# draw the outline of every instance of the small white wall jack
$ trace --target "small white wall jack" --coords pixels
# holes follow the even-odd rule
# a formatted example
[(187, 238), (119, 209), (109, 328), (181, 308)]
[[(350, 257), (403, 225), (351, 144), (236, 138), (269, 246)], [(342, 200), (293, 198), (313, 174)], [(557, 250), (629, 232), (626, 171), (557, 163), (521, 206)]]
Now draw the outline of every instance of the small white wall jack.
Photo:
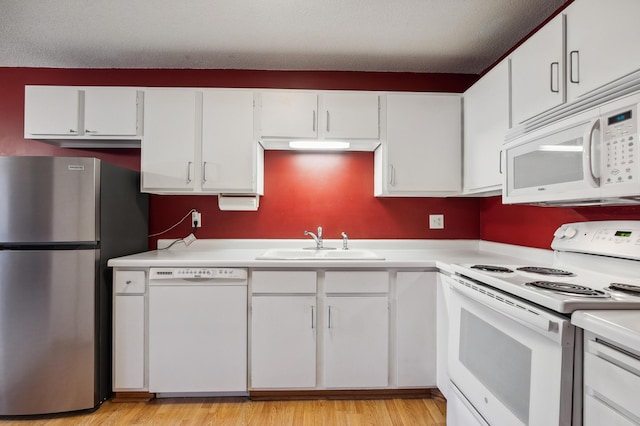
[(193, 211), (195, 212), (192, 212), (192, 218), (191, 216), (192, 226), (193, 228), (197, 228), (201, 227), (202, 223), (201, 217), (201, 213), (197, 211)]
[(442, 214), (432, 214), (430, 215), (429, 216), (429, 228), (432, 229), (444, 229), (444, 215)]

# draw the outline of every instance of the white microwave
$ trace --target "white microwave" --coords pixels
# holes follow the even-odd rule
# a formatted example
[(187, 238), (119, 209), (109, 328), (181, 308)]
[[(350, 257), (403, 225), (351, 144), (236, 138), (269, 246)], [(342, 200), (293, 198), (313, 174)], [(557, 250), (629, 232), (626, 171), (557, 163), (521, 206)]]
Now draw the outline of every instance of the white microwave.
[(505, 166), (503, 173), (503, 203), (508, 204), (520, 203), (546, 205), (611, 205), (640, 204), (640, 151), (638, 138), (640, 94), (634, 94), (564, 118), (518, 137), (504, 145), (502, 154)]

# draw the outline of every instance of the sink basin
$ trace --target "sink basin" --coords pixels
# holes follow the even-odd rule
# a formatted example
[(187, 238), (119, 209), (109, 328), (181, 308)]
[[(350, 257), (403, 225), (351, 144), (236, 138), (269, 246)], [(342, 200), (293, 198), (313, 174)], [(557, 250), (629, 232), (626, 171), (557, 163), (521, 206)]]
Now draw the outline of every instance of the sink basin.
[(263, 254), (255, 259), (260, 260), (384, 260), (384, 257), (379, 256), (370, 250), (356, 249), (350, 249), (346, 250), (338, 249), (323, 249), (319, 250), (313, 249), (269, 249)]

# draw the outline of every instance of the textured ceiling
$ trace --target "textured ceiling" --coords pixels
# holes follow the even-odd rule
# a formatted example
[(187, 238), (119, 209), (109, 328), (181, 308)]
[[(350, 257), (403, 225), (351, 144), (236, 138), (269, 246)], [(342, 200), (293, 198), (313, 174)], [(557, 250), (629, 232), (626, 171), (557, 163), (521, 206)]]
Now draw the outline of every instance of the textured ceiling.
[(15, 67), (106, 68), (180, 68), (290, 70), (403, 71), (412, 72), (480, 73), (568, 0), (71, 0), (0, 0), (0, 66)]

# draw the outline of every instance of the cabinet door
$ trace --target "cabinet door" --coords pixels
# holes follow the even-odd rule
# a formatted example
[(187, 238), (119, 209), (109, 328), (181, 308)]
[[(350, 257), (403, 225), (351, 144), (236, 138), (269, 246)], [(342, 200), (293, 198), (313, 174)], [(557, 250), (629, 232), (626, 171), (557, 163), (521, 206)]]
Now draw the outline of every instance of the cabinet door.
[(368, 93), (340, 93), (326, 93), (322, 95), (323, 113), (321, 120), (323, 124), (322, 128), (325, 139), (379, 139), (379, 95)]
[(471, 193), (500, 190), (502, 181), (500, 156), (506, 133), (510, 126), (509, 61), (505, 60), (495, 67), (464, 93), (464, 146), (463, 181), (464, 193)]
[(428, 196), (451, 195), (461, 191), (461, 99), (459, 95), (436, 94), (393, 94), (387, 96), (387, 141), (376, 150), (375, 185), (375, 196), (413, 196), (424, 195)]
[(431, 387), (436, 385), (436, 314), (435, 310), (436, 290), (436, 272), (397, 272), (396, 290), (397, 332), (396, 336), (397, 358), (397, 384), (399, 388), (420, 387)]
[(85, 88), (84, 133), (88, 136), (135, 136), (138, 134), (137, 107), (137, 91), (133, 88)]
[(316, 382), (316, 295), (303, 296), (267, 295), (265, 296), (252, 296), (251, 316), (251, 388), (256, 389), (299, 388), (315, 388)]
[(389, 350), (388, 341), (388, 297), (384, 296), (326, 296), (324, 351), (324, 372), (325, 388), (376, 388), (388, 386), (388, 354)]
[(145, 308), (143, 295), (120, 295), (114, 297), (113, 342), (113, 390), (141, 390), (145, 388)]
[(640, 15), (640, 3), (636, 0), (610, 0), (605, 2), (600, 0), (581, 0), (573, 3), (565, 10), (567, 22), (567, 85), (568, 99), (571, 100), (628, 74), (640, 69), (640, 57), (634, 49), (640, 41), (640, 27), (637, 20)]
[(145, 92), (144, 121), (144, 133), (142, 141), (141, 157), (142, 191), (150, 192), (166, 190), (182, 192), (192, 191), (194, 187), (195, 171), (196, 117), (196, 92), (191, 90), (150, 90)]
[(203, 93), (202, 157), (201, 170), (202, 190), (224, 193), (255, 193), (257, 167), (256, 162), (257, 148), (253, 136), (253, 91), (244, 91), (208, 90)]
[(260, 118), (261, 128), (260, 133), (261, 137), (274, 138), (317, 138), (317, 124), (318, 98), (316, 93), (292, 91), (261, 92), (261, 105)]
[(66, 135), (75, 136), (79, 134), (80, 110), (80, 92), (76, 87), (56, 86), (25, 86), (25, 135)]
[(565, 102), (565, 89), (564, 78), (565, 74), (564, 49), (564, 30), (565, 18), (562, 13), (553, 19), (513, 52), (511, 57), (512, 109), (513, 124), (518, 124)]

